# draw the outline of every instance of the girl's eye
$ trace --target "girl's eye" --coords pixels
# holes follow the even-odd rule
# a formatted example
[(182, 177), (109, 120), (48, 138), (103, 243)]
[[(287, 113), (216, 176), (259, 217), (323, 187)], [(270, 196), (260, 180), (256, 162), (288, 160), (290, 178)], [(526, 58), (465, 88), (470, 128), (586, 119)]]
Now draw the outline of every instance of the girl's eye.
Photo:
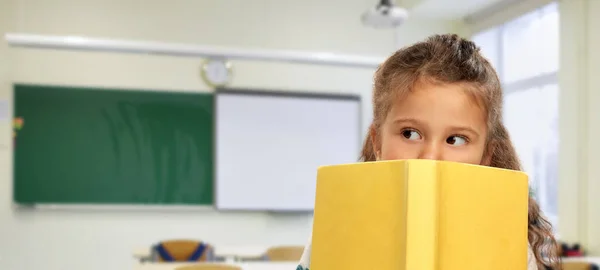
[(406, 139), (413, 140), (417, 140), (421, 139), (421, 136), (417, 131), (408, 129), (403, 131), (402, 132), (402, 137), (403, 135)]
[(451, 145), (457, 146), (464, 145), (467, 141), (467, 139), (461, 136), (453, 135), (455, 136), (451, 136), (446, 139), (446, 142)]

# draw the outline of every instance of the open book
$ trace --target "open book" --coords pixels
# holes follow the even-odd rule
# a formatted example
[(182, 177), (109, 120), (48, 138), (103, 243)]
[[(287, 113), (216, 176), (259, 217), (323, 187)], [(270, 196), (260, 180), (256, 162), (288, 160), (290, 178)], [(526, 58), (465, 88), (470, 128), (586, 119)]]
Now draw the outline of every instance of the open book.
[(528, 186), (528, 176), (523, 172), (443, 161), (423, 160), (401, 160), (358, 163), (320, 167), (318, 171), (310, 270), (518, 270), (527, 270)]

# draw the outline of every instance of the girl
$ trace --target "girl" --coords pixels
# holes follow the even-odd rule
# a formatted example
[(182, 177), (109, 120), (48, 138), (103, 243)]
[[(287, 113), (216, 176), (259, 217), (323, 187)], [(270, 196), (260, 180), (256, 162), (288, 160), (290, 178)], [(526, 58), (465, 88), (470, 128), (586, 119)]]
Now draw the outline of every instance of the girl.
[[(362, 151), (360, 161), (366, 161), (405, 159), (429, 159), (453, 161), (516, 170), (522, 170), (506, 129), (502, 122), (502, 89), (497, 74), (489, 62), (480, 54), (479, 49), (473, 42), (461, 38), (456, 35), (435, 35), (424, 41), (399, 50), (386, 60), (377, 70), (374, 77), (373, 107), (374, 118)], [(552, 234), (551, 224), (542, 217), (537, 202), (529, 198), (528, 233), (529, 246), (528, 263), (528, 270), (560, 269), (557, 244)], [(310, 242), (306, 247), (297, 270), (308, 269), (310, 262)]]

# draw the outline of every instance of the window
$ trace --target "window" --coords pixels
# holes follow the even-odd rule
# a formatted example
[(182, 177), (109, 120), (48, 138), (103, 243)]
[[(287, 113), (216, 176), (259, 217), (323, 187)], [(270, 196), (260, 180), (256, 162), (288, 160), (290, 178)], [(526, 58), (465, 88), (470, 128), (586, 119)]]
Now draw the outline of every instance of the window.
[(504, 121), (520, 159), (524, 170), (529, 174), (530, 186), (545, 215), (556, 228), (558, 209), (557, 201), (558, 171), (558, 100), (559, 92), (557, 74), (559, 66), (559, 19), (558, 4), (554, 2), (503, 24), (477, 34), (472, 38), (481, 48), (482, 52), (496, 68), (502, 82), (504, 91)]

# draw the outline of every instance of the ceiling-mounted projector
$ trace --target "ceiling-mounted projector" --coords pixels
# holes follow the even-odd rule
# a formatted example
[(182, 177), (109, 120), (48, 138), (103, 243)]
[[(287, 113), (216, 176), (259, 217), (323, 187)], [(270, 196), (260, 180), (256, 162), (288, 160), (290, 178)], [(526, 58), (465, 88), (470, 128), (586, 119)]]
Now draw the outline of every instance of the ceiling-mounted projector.
[(381, 0), (376, 6), (368, 10), (363, 14), (361, 18), (363, 23), (368, 26), (376, 28), (392, 28), (400, 26), (408, 17), (408, 11), (405, 9), (397, 6), (392, 3), (392, 0)]

